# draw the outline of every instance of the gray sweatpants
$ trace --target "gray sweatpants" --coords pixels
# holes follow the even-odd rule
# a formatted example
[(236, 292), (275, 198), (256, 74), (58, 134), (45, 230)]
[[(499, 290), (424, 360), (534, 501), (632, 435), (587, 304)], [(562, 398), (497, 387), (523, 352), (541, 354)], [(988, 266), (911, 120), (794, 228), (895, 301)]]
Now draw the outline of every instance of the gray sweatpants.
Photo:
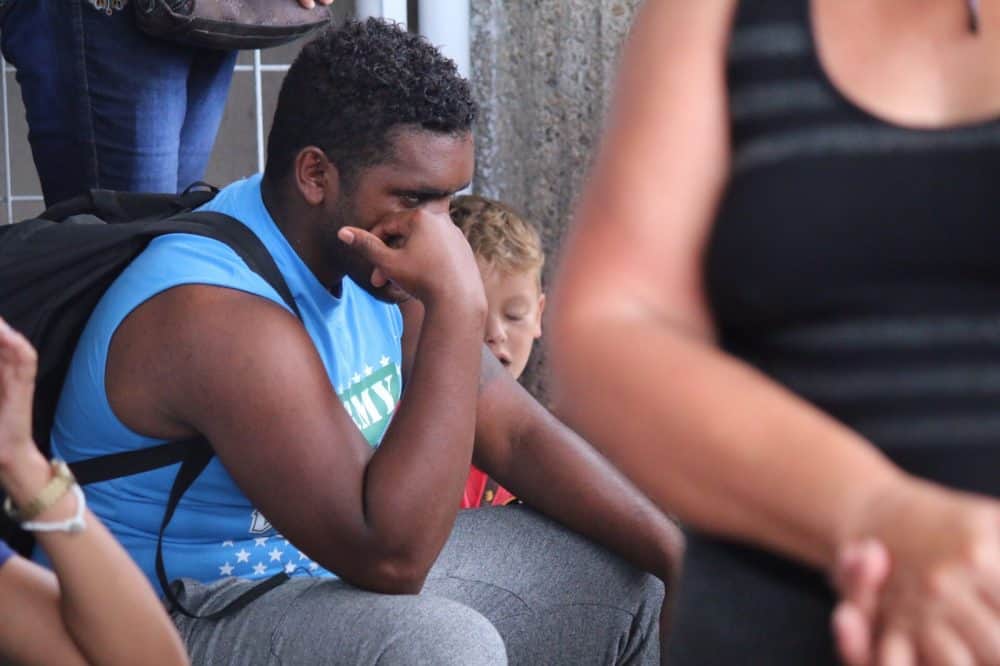
[[(664, 590), (659, 580), (632, 567), (590, 542), (523, 507), (499, 507), (460, 512), (452, 534), (418, 595), (386, 595), (363, 591), (337, 580), (296, 577), (258, 599), (233, 616), (219, 621), (193, 620), (176, 613), (172, 616), (196, 665), (327, 664), (470, 666), (511, 663), (538, 666), (554, 664), (659, 664), (659, 616)], [(250, 583), (235, 578), (208, 585), (185, 579), (179, 585), (179, 599), (188, 609), (204, 615), (242, 593)]]

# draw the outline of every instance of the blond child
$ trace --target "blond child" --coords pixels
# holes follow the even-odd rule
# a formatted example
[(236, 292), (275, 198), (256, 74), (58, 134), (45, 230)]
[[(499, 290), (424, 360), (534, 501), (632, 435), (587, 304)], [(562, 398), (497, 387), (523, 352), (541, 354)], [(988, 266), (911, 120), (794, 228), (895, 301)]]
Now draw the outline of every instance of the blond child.
[[(451, 205), (451, 217), (463, 232), (472, 247), (484, 285), (488, 304), (485, 342), (499, 361), (515, 378), (519, 378), (526, 366), (535, 340), (541, 336), (541, 321), (546, 299), (541, 286), (541, 274), (545, 259), (540, 236), (535, 227), (505, 204), (478, 195), (465, 195), (454, 198)], [(472, 466), (461, 504), (462, 508), (507, 504), (516, 498), (476, 467)]]

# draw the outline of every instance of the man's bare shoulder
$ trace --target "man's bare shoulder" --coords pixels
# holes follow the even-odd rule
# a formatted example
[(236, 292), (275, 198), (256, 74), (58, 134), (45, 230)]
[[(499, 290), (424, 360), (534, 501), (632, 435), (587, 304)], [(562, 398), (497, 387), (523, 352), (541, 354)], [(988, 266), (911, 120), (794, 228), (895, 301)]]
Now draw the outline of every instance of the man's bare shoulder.
[(154, 296), (135, 309), (120, 325), (110, 344), (105, 382), (112, 407), (126, 425), (146, 435), (167, 438), (189, 435), (203, 405), (212, 404), (220, 409), (236, 399), (266, 401), (281, 390), (287, 367), (298, 373), (321, 373), (322, 365), (303, 324), (285, 307), (260, 296), (232, 288), (196, 284), (174, 287)]

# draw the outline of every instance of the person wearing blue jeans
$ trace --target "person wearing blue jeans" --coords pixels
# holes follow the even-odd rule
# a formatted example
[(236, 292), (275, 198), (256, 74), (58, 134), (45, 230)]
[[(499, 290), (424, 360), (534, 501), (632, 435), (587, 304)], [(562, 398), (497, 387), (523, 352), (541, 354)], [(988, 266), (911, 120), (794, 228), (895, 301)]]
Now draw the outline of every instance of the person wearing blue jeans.
[(139, 31), (127, 0), (8, 0), (0, 37), (3, 54), (15, 67), (25, 107), (31, 148), (47, 206), (93, 188), (174, 193), (203, 177), (223, 111), (234, 68), (236, 52), (201, 49), (152, 38)]

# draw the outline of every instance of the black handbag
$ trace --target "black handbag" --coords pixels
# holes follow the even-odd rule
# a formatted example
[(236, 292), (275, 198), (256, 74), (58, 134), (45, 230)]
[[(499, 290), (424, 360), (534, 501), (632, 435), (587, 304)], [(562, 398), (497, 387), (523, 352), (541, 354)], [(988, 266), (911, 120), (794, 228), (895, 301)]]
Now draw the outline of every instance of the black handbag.
[(228, 50), (269, 48), (293, 41), (329, 24), (331, 18), (330, 7), (319, 5), (312, 9), (303, 8), (296, 0), (132, 0), (139, 29), (151, 36), (198, 47)]

